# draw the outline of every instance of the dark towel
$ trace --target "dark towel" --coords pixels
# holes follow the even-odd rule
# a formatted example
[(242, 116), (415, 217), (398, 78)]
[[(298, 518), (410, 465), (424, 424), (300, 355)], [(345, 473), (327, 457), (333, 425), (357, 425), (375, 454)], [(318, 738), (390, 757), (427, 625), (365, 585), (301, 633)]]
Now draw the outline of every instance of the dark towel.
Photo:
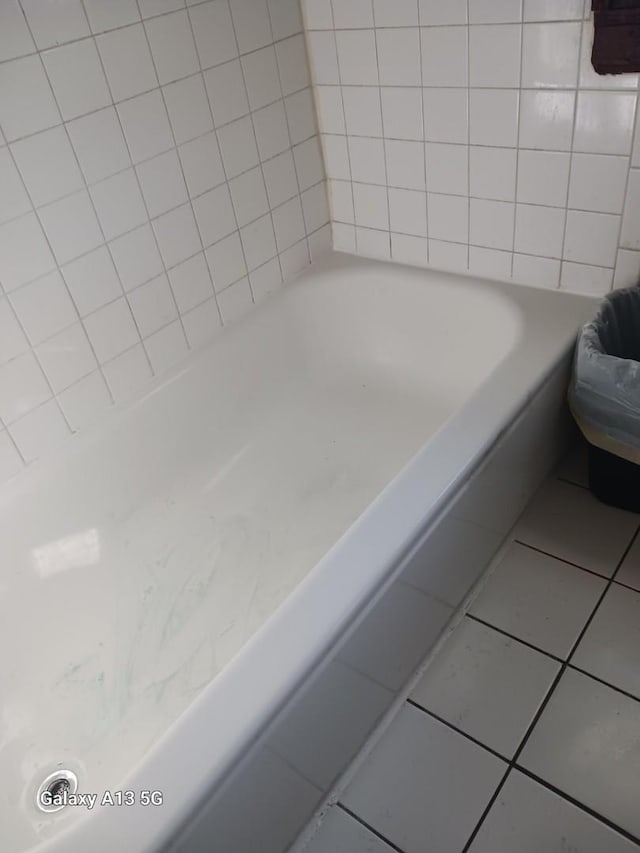
[(640, 71), (640, 0), (592, 0), (595, 28), (592, 55), (592, 65), (598, 74), (616, 74)]

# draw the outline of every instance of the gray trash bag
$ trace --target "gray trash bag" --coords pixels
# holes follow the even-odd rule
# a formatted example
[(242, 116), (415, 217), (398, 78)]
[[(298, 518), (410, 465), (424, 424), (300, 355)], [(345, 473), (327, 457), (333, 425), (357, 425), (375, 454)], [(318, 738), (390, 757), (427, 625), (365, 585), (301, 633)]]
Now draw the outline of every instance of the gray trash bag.
[(604, 299), (594, 320), (583, 327), (577, 345), (571, 382), (568, 395), (570, 408), (582, 432), (590, 443), (633, 462), (640, 463), (640, 285), (632, 288), (615, 291)]

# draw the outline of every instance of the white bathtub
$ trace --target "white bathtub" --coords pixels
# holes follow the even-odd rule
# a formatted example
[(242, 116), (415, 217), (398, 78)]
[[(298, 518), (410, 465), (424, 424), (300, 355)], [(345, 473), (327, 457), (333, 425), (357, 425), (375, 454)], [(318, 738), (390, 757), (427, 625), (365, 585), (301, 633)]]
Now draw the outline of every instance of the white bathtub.
[[(216, 853), (276, 853), (285, 850), (457, 607), (567, 440), (562, 402), (569, 354), (578, 326), (593, 310), (589, 299), (334, 256), (228, 330), (137, 404), (119, 408), (96, 432), (75, 438), (61, 456), (35, 465), (0, 489), (0, 849), (5, 853), (27, 851), (155, 853), (161, 850)], [(44, 777), (61, 766), (78, 774), (80, 792), (98, 794), (96, 807), (70, 806), (51, 816), (36, 809), (35, 791)], [(138, 802), (131, 806), (99, 806), (104, 791), (132, 790)], [(141, 805), (142, 790), (162, 792), (162, 805)]]

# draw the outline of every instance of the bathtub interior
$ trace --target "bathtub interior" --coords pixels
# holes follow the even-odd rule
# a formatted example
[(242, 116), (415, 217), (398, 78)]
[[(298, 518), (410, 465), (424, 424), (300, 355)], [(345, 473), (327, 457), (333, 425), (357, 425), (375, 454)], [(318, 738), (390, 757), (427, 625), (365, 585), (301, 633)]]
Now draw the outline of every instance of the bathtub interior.
[(384, 268), (369, 275), (312, 276), (271, 301), (194, 359), (191, 365), (89, 437), (72, 443), (64, 457), (27, 472), (0, 492), (0, 531), (4, 560), (0, 582), (0, 670), (4, 675), (0, 713), (0, 759), (5, 783), (0, 787), (0, 824), (17, 852), (57, 833), (79, 815), (71, 809), (45, 816), (35, 808), (34, 793), (40, 781), (60, 764), (78, 773), (80, 790), (113, 789), (196, 696), (230, 660), (394, 476), (508, 352), (518, 336), (518, 310), (504, 297), (466, 283), (426, 281), (423, 274), (399, 282)]

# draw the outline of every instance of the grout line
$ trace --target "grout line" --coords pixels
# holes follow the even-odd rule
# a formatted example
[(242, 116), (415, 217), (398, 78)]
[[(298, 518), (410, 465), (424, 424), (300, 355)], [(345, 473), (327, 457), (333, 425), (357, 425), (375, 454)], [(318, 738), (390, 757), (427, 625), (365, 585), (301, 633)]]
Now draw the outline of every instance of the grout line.
[(372, 834), (386, 844), (389, 848), (397, 853), (405, 853), (405, 851), (383, 835), (372, 826), (353, 812), (342, 802), (339, 802), (335, 805), (356, 821), (363, 826)]
[(420, 704), (415, 700), (409, 697), (404, 701), (409, 705), (415, 708), (426, 715), (434, 719), (451, 730), (488, 752), (506, 764), (509, 764), (509, 758), (467, 732), (457, 727), (450, 721)]
[[(520, 51), (519, 74), (519, 81), (517, 101), (516, 145), (515, 148), (516, 155), (515, 164), (515, 180), (513, 208), (513, 223), (511, 247), (510, 270), (510, 278), (513, 278), (515, 262), (515, 253), (516, 225), (518, 209), (517, 203), (518, 197), (518, 180), (520, 149), (520, 134), (522, 111), (522, 98), (521, 94), (522, 90), (523, 63), (524, 43), (524, 22), (519, 22), (520, 34)], [(522, 11), (522, 2), (521, 4), (521, 13)]]
[[(591, 575), (606, 581), (610, 580), (611, 575), (605, 575), (563, 558), (556, 555), (548, 551), (533, 545), (514, 537), (513, 541), (518, 544), (531, 550), (552, 558), (567, 565), (571, 566)], [(580, 488), (584, 491), (583, 487), (577, 487)]]
[[(384, 170), (385, 182), (384, 189), (386, 198), (387, 214), (387, 228), (386, 233), (388, 256), (391, 260), (391, 216), (390, 203), (387, 150), (387, 141), (383, 135), (382, 140), (384, 163)], [(378, 97), (380, 112), (381, 124), (383, 120), (382, 92), (380, 85), (380, 68), (377, 31), (374, 26), (373, 33), (373, 40), (376, 56), (377, 82)], [(375, 21), (375, 13), (373, 0), (370, 0), (371, 4), (372, 18)], [(424, 150), (423, 145), (422, 167), (425, 171)], [(356, 229), (356, 246), (358, 241)], [(354, 220), (356, 219), (354, 209)], [(426, 180), (426, 170), (425, 172), (425, 182)], [(355, 227), (359, 227), (357, 223)]]
[(525, 646), (532, 650), (537, 652), (561, 664), (564, 663), (565, 659), (515, 635), (498, 626), (467, 611), (465, 617), (493, 630), (500, 634)]
[(467, 228), (466, 251), (466, 270), (470, 272), (471, 258), (471, 102), (471, 73), (470, 20), (470, 4), (471, 0), (467, 0), (466, 5), (466, 57), (467, 69), (466, 102), (466, 135), (467, 157), (467, 183), (468, 187), (467, 202)]

